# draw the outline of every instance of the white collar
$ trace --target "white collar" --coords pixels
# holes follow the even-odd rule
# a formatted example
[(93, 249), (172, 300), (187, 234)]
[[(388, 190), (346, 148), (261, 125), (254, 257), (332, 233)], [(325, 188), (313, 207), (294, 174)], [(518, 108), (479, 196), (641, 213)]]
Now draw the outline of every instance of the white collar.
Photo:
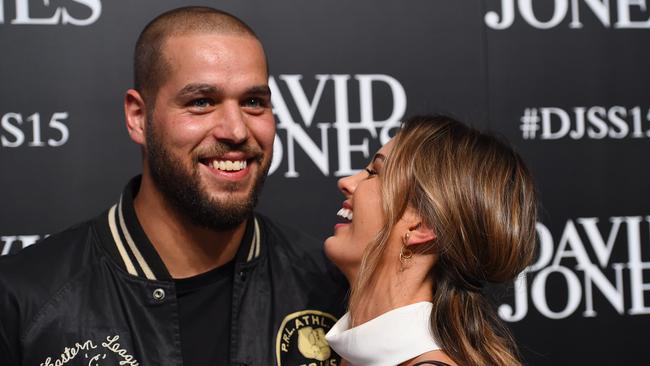
[(394, 309), (356, 327), (349, 329), (350, 316), (347, 312), (327, 333), (326, 338), (330, 346), (352, 366), (372, 366), (397, 365), (429, 351), (440, 349), (434, 340), (430, 328), (430, 318), (432, 303), (428, 302), (419, 302), (409, 305)]

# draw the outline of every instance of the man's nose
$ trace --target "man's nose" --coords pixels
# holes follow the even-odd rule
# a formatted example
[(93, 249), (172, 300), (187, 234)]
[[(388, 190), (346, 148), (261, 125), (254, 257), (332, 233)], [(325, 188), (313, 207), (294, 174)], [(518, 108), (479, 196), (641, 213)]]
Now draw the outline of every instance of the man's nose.
[(239, 103), (235, 101), (224, 101), (221, 107), (221, 113), (216, 114), (213, 129), (213, 134), (217, 140), (234, 145), (242, 144), (249, 138), (249, 131), (246, 122), (246, 115), (241, 109)]

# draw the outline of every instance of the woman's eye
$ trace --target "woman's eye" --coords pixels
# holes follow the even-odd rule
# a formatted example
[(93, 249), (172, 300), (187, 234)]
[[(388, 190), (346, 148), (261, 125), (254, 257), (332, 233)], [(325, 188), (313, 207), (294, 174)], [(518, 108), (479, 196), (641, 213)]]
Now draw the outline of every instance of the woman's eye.
[(365, 168), (365, 169), (369, 176), (370, 177), (377, 175), (379, 173), (375, 170), (370, 168)]

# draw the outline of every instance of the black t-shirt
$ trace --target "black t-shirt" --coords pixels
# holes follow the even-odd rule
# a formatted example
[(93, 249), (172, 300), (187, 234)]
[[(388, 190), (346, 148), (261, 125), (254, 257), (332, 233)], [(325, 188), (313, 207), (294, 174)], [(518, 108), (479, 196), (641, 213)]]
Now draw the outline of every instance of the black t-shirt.
[(224, 365), (229, 364), (232, 288), (234, 272), (234, 260), (222, 266), (202, 274), (187, 279), (175, 279), (179, 307), (181, 342), (182, 347), (183, 365), (188, 366)]

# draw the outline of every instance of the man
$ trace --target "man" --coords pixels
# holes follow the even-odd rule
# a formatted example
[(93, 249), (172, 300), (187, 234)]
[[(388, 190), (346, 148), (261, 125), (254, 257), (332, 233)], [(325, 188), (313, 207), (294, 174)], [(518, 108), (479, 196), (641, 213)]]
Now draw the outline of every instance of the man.
[(42, 243), (0, 260), (0, 365), (303, 365), (335, 365), (339, 362), (324, 340), (324, 335), (343, 311), (345, 288), (343, 277), (325, 260), (321, 244), (252, 213), (258, 193), (270, 165), (275, 127), (270, 101), (266, 60), (262, 45), (251, 29), (234, 16), (209, 8), (193, 7), (172, 10), (153, 20), (140, 35), (135, 50), (135, 88), (127, 91), (124, 103), (127, 127), (131, 139), (143, 147), (143, 175), (130, 181), (117, 204), (97, 218), (49, 237)]

